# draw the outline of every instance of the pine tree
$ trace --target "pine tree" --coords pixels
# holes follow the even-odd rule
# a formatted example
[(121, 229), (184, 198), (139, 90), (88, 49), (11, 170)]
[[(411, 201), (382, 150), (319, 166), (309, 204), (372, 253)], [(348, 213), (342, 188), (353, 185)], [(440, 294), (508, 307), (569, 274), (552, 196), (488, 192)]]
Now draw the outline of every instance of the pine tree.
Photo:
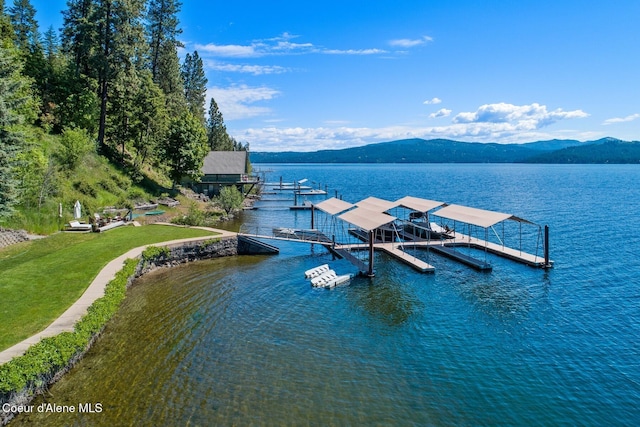
[(205, 125), (205, 110), (206, 86), (208, 81), (205, 75), (202, 59), (199, 56), (197, 51), (194, 51), (193, 55), (187, 53), (181, 72), (184, 85), (185, 97), (187, 106), (193, 115), (201, 120), (201, 124)]
[(20, 113), (20, 109), (27, 100), (23, 95), (24, 83), (20, 76), (21, 64), (6, 43), (0, 46), (0, 220), (10, 216), (18, 199), (18, 182), (15, 175), (16, 158), (24, 144), (23, 136), (15, 130), (15, 126), (21, 122), (23, 117)]
[(209, 146), (212, 151), (229, 151), (233, 150), (232, 143), (227, 133), (222, 114), (218, 108), (218, 105), (213, 97), (210, 102), (209, 113), (209, 117), (207, 121), (207, 138)]
[(150, 0), (147, 17), (147, 35), (149, 47), (149, 68), (152, 73), (153, 80), (159, 85), (165, 95), (168, 110), (173, 117), (181, 114), (182, 109), (186, 108), (184, 93), (184, 87), (180, 71), (180, 64), (177, 52), (178, 48), (183, 46), (177, 38), (182, 31), (178, 27), (178, 20), (177, 15), (180, 9), (181, 3), (175, 0)]
[(96, 0), (68, 0), (67, 4), (68, 8), (63, 14), (64, 21), (62, 31), (62, 50), (72, 58), (73, 68), (77, 77), (81, 74), (90, 77), (96, 78), (97, 74), (95, 69), (92, 65), (92, 57), (97, 44), (97, 27), (93, 21), (96, 7)]
[(9, 15), (15, 34), (15, 46), (23, 52), (27, 52), (34, 48), (38, 47), (40, 44), (38, 26), (35, 16), (36, 10), (31, 4), (29, 0), (14, 0), (14, 6), (9, 9)]
[(178, 36), (183, 32), (178, 27), (179, 22), (177, 16), (181, 6), (180, 2), (173, 0), (150, 0), (149, 2), (147, 18), (148, 22), (147, 30), (150, 50), (150, 67), (154, 81), (158, 82), (161, 74), (163, 74), (162, 65), (162, 58), (167, 52), (163, 49), (167, 46), (175, 48), (183, 46), (178, 40)]
[[(137, 73), (137, 68), (141, 65), (143, 54), (142, 42), (143, 38), (142, 15), (144, 4), (142, 0), (99, 0), (95, 15), (99, 30), (99, 47), (95, 58), (98, 65), (98, 87), (100, 102), (100, 113), (98, 129), (98, 148), (105, 153), (107, 146), (107, 118), (111, 111), (118, 110), (123, 102), (123, 97), (128, 101), (134, 97), (132, 88), (136, 85)], [(124, 121), (117, 124), (118, 132), (128, 132), (128, 117), (123, 117)], [(120, 99), (114, 99), (110, 106), (109, 97), (113, 86), (118, 82), (117, 93)], [(120, 144), (124, 148), (127, 139), (116, 138), (115, 144)], [(112, 110), (111, 105), (115, 106)], [(119, 128), (123, 126), (124, 130)]]

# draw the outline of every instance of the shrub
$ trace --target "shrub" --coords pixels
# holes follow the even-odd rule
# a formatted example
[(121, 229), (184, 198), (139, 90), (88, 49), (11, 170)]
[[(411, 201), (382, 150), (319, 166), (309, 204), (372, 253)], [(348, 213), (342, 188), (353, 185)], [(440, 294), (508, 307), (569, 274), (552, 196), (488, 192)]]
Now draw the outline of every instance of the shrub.
[(74, 170), (86, 154), (93, 149), (93, 145), (86, 130), (82, 129), (65, 129), (62, 135), (61, 142), (62, 146), (58, 153), (58, 156), (62, 165), (69, 170)]

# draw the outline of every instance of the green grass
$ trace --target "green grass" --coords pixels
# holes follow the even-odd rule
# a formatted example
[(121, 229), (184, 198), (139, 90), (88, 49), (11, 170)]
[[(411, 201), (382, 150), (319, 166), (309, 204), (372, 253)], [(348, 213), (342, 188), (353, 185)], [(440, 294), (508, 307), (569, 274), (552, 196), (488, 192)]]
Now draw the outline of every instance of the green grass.
[(108, 262), (133, 248), (144, 245), (182, 238), (205, 236), (212, 234), (203, 230), (154, 225), (139, 227), (123, 227), (103, 233), (90, 233), (84, 234), (60, 233), (41, 240), (22, 243), (0, 250), (0, 351), (5, 349), (44, 329), (78, 299), (98, 273)]

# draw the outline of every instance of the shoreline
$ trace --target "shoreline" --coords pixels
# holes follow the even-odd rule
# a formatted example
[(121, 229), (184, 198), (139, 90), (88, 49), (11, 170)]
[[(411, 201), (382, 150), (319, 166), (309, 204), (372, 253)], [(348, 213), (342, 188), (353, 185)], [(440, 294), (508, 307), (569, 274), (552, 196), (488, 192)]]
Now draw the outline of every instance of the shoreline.
[[(208, 227), (193, 227), (217, 233), (217, 235), (180, 239), (137, 247), (112, 260), (101, 270), (78, 300), (44, 330), (1, 352), (0, 353), (0, 368), (26, 355), (31, 348), (41, 343), (43, 339), (56, 337), (74, 332), (76, 326), (88, 313), (91, 306), (97, 301), (105, 296), (105, 290), (109, 284), (116, 280), (118, 275), (123, 273), (128, 260), (138, 260), (132, 274), (126, 276), (125, 292), (134, 280), (149, 272), (161, 268), (169, 267), (193, 261), (217, 257), (237, 255), (237, 233)], [(27, 406), (35, 396), (44, 392), (74, 366), (86, 353), (99, 336), (111, 317), (111, 316), (101, 325), (99, 331), (91, 336), (84, 348), (74, 354), (60, 366), (55, 366), (48, 372), (40, 372), (35, 379), (30, 379), (23, 389), (0, 392), (0, 405), (17, 408)], [(5, 425), (20, 412), (0, 411), (0, 425)], [(150, 247), (165, 248), (149, 258), (143, 257), (143, 252)]]

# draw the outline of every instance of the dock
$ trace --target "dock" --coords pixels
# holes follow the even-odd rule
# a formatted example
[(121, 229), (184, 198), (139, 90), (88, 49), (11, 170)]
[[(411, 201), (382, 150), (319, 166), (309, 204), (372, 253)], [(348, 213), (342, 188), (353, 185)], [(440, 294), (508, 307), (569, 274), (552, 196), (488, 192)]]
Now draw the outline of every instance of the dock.
[[(330, 198), (318, 203), (305, 202), (292, 208), (311, 210), (311, 229), (274, 228), (268, 232), (238, 233), (259, 238), (285, 240), (322, 245), (335, 255), (348, 260), (363, 274), (372, 277), (374, 273), (374, 251), (381, 251), (423, 273), (435, 272), (435, 267), (406, 250), (411, 249), (431, 251), (435, 254), (449, 258), (479, 271), (490, 272), (494, 268), (487, 259), (488, 253), (536, 268), (553, 268), (553, 261), (549, 259), (548, 226), (544, 226), (544, 237), (541, 237), (543, 227), (513, 215), (433, 201), (408, 196), (393, 202), (371, 197), (354, 204), (349, 203), (337, 198)], [(487, 240), (492, 226), (508, 219), (520, 223), (520, 249), (507, 247), (495, 231), (495, 241), (485, 240), (473, 236), (475, 230), (482, 229)], [(530, 224), (538, 229), (535, 255), (522, 250), (522, 224)], [(329, 216), (330, 228), (314, 229), (314, 213), (319, 211)], [(465, 234), (456, 229), (456, 222), (466, 224), (469, 232)], [(418, 227), (422, 223), (420, 235), (409, 231), (406, 226)], [(440, 225), (429, 220), (431, 215), (445, 219)], [(406, 210), (410, 210), (409, 219), (404, 219), (398, 213), (406, 215)], [(544, 246), (543, 254), (538, 253), (541, 240)], [(354, 252), (365, 252), (362, 257), (356, 256)], [(450, 229), (447, 221), (454, 221)], [(417, 224), (411, 221), (420, 220)]]

